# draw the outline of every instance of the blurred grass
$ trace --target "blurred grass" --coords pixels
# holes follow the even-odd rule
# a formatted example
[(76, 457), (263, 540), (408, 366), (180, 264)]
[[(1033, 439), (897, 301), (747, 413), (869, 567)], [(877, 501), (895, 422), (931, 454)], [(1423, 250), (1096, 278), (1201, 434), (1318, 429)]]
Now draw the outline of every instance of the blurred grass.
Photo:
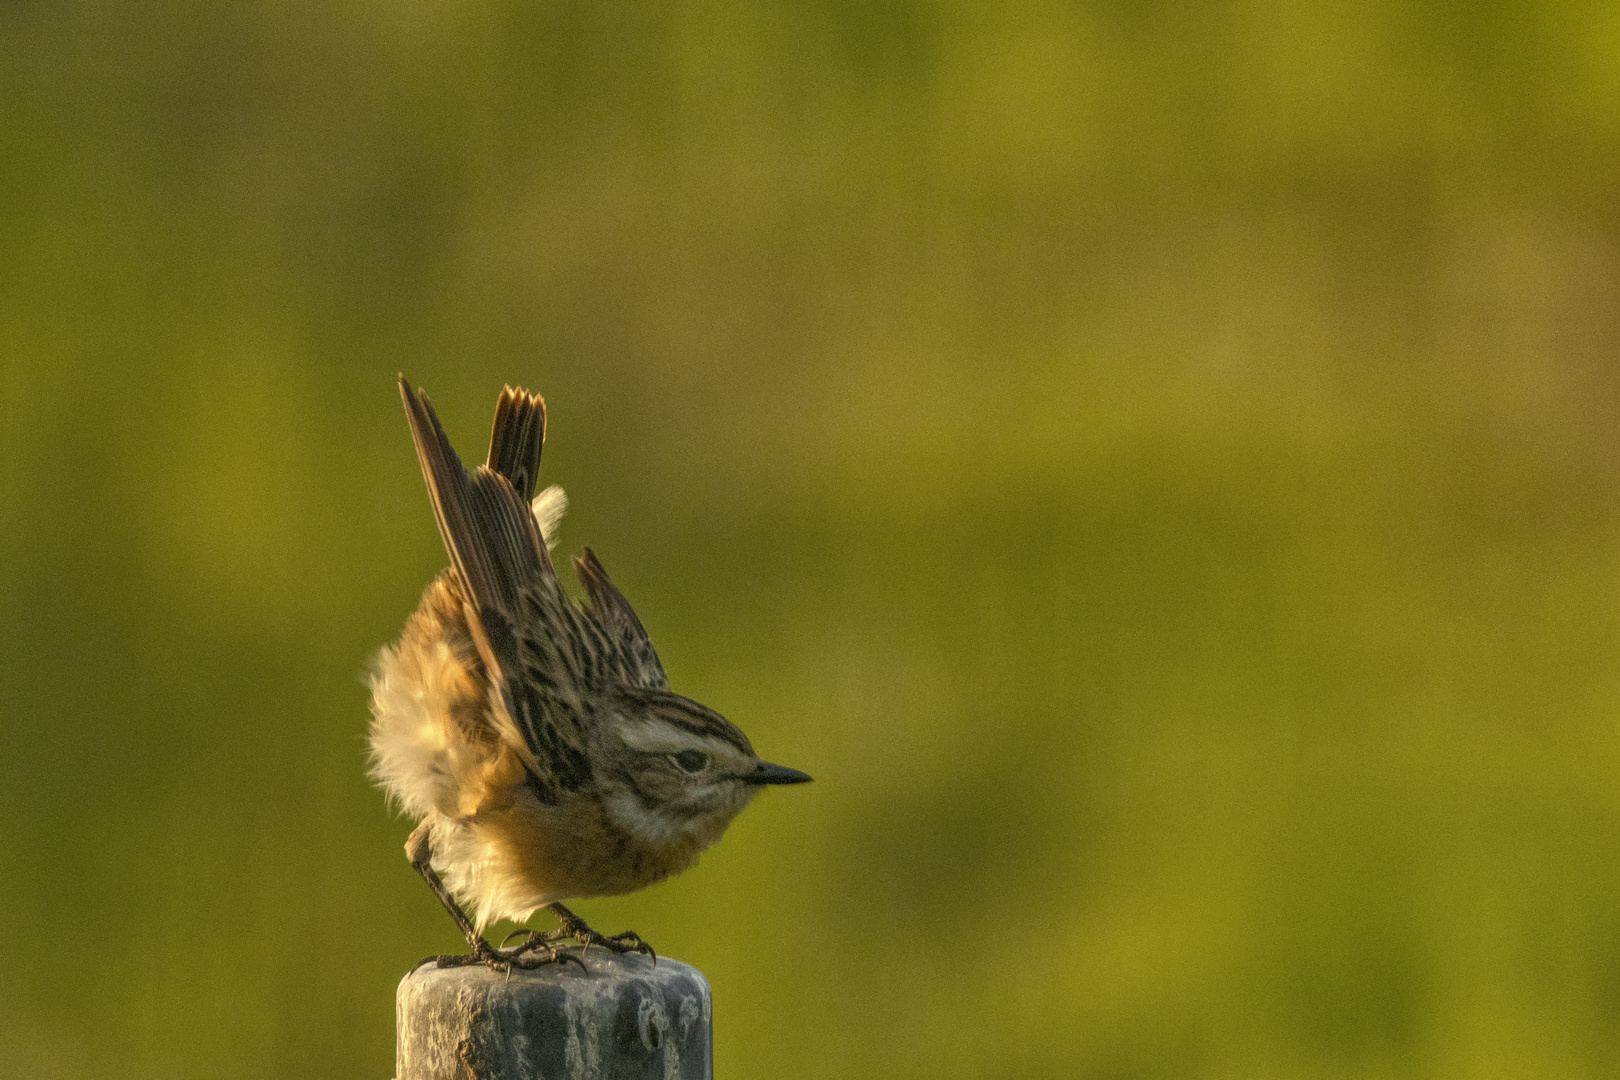
[(541, 389), (553, 407), (548, 473), (574, 497), (563, 546), (594, 545), (653, 631), (677, 686), (734, 717), (770, 757), (810, 770), (818, 784), (762, 799), (692, 874), (584, 912), (704, 968), (715, 985), (721, 1075), (1373, 1077), (1613, 1076), (1620, 1047), (1620, 367), (1620, 15), (1605, 4), (863, 4), (373, 4), (11, 3), (0, 8), (0, 783), (0, 1058), (30, 1077), (389, 1076), (393, 984), (409, 963), (456, 940), (399, 851), (406, 830), (363, 779), (364, 669), (443, 561), (391, 384), (400, 369), (431, 391), (456, 442), (475, 453), (503, 381)]

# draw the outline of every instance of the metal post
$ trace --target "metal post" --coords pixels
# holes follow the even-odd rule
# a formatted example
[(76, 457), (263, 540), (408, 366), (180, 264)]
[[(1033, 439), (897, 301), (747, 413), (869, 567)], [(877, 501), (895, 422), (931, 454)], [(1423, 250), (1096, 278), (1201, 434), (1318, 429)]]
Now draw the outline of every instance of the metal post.
[(505, 974), (480, 965), (442, 969), (427, 966), (405, 976), (397, 990), (397, 1080), (617, 1080), (622, 1077), (655, 1080), (712, 1080), (713, 1059), (710, 987), (698, 969), (671, 959), (591, 950), (582, 954), (588, 972), (569, 962)]

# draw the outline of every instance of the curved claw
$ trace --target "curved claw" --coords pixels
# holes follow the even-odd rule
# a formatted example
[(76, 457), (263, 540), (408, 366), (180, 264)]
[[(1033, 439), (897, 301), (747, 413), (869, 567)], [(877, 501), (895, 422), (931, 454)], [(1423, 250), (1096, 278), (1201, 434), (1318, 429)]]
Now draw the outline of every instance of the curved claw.
[(622, 951), (632, 951), (650, 956), (656, 966), (657, 956), (652, 946), (643, 939), (635, 931), (626, 931), (619, 934), (607, 936), (606, 940), (626, 947)]

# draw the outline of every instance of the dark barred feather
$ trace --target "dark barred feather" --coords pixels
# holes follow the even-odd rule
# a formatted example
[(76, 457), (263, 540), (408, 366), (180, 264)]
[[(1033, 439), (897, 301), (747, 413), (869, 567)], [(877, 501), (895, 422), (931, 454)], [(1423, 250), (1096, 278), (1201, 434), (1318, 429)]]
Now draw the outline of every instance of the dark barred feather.
[(649, 636), (628, 601), (614, 585), (592, 550), (586, 548), (583, 556), (575, 559), (576, 572), (589, 597), (591, 613), (606, 636), (611, 652), (619, 663), (619, 679), (627, 685), (651, 688), (668, 688), (668, 681)]
[(546, 423), (545, 403), (542, 396), (506, 386), (498, 400), (491, 435), (487, 466), (507, 478), (520, 498), (526, 503), (534, 498), (545, 439)]

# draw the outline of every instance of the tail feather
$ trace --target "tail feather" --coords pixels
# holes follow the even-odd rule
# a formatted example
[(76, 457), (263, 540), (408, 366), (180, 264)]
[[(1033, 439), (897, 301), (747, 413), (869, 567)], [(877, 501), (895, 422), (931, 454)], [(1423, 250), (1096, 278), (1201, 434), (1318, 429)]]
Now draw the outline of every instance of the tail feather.
[(506, 477), (522, 500), (527, 504), (535, 497), (546, 429), (546, 409), (544, 400), (539, 394), (531, 394), (520, 388), (505, 386), (498, 400), (492, 428), (487, 467)]

